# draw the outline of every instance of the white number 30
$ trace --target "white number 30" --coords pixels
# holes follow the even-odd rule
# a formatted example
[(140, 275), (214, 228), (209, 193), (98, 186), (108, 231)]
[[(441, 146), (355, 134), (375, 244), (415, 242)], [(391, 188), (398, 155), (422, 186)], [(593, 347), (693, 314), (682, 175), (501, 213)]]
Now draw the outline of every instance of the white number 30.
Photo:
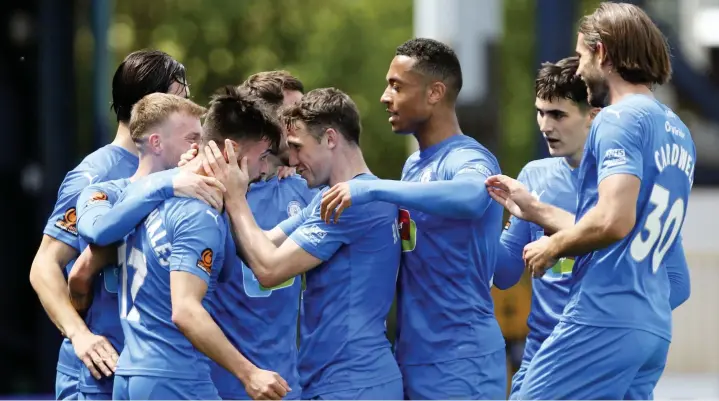
[[(656, 206), (647, 217), (643, 230), (637, 233), (631, 244), (630, 251), (632, 257), (639, 262), (643, 261), (649, 254), (654, 247), (654, 251), (652, 257), (652, 271), (656, 273), (670, 247), (674, 242), (680, 230), (684, 216), (684, 200), (680, 197), (673, 203), (666, 218), (662, 219), (669, 203), (670, 192), (662, 186), (655, 184), (652, 190), (649, 201)], [(646, 239), (642, 238), (644, 230), (648, 232)], [(671, 227), (671, 233), (668, 232)]]

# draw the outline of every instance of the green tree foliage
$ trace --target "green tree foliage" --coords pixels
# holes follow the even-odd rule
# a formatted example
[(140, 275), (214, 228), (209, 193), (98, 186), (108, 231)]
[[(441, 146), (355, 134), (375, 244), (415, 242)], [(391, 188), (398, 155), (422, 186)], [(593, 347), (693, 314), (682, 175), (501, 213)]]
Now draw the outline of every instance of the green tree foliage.
[(500, 99), (500, 121), (502, 132), (500, 160), (503, 173), (515, 178), (521, 169), (534, 155), (534, 137), (536, 126), (533, 104), (534, 98), (535, 30), (535, 0), (504, 0), (504, 35), (501, 44), (501, 57), (502, 69)]
[[(198, 103), (205, 104), (213, 92), (223, 85), (240, 83), (252, 73), (266, 70), (285, 69), (299, 77), (308, 89), (331, 86), (344, 90), (356, 101), (363, 116), (363, 134), (361, 142), (367, 162), (376, 175), (387, 178), (398, 178), (406, 156), (406, 138), (391, 133), (384, 106), (378, 101), (385, 86), (385, 75), (396, 46), (412, 36), (412, 1), (354, 0), (329, 1), (319, 0), (211, 0), (118, 0), (115, 4), (109, 44), (114, 54), (113, 68), (128, 52), (147, 47), (157, 48), (170, 54), (187, 66), (192, 98)], [(92, 39), (88, 26), (81, 26), (78, 33), (77, 48), (81, 85), (91, 85), (86, 75), (90, 70)], [(89, 87), (80, 88), (80, 97), (89, 97)]]

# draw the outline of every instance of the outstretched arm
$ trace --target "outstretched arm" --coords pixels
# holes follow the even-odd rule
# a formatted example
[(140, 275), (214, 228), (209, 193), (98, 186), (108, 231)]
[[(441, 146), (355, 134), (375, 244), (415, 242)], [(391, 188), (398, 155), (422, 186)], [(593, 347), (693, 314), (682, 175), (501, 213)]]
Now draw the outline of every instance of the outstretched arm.
[(498, 173), (499, 168), (486, 154), (474, 149), (458, 149), (447, 157), (445, 177), (441, 180), (428, 182), (412, 182), (385, 180), (354, 181), (337, 184), (323, 195), (321, 206), (321, 217), (328, 223), (333, 215), (336, 222), (344, 210), (351, 205), (359, 205), (374, 201), (381, 201), (447, 218), (460, 219), (475, 219), (481, 217), (492, 202), (484, 183), (489, 176)]
[(90, 208), (80, 221), (80, 233), (86, 241), (101, 246), (105, 246), (120, 240), (142, 221), (147, 215), (163, 201), (174, 196), (194, 197), (203, 201), (218, 210), (222, 208), (221, 192), (225, 187), (214, 178), (201, 176), (193, 173), (173, 169), (149, 175), (129, 185), (124, 191), (125, 195), (112, 206)]
[(515, 217), (524, 220), (532, 222), (542, 227), (547, 235), (552, 235), (558, 231), (570, 228), (575, 224), (575, 215), (555, 206), (540, 202), (533, 196), (522, 182), (516, 180), (504, 175), (496, 175), (488, 178), (485, 182), (489, 195)]

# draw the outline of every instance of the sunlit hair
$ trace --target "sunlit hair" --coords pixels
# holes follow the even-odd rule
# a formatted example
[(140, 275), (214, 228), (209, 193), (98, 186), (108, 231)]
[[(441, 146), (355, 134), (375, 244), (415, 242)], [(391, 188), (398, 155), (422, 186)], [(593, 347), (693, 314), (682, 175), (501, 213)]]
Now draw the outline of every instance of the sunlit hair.
[(570, 100), (582, 109), (589, 109), (586, 83), (576, 74), (579, 63), (579, 57), (567, 57), (555, 63), (546, 62), (542, 64), (535, 80), (535, 97), (547, 101), (553, 101), (561, 99), (566, 99)]
[(144, 97), (132, 107), (129, 125), (131, 137), (135, 143), (139, 143), (156, 128), (168, 120), (173, 114), (178, 113), (185, 114), (199, 119), (205, 114), (207, 110), (188, 99), (176, 95), (164, 93), (152, 93)]
[(359, 111), (355, 103), (346, 93), (334, 88), (320, 88), (311, 91), (304, 95), (300, 101), (284, 107), (280, 110), (280, 118), (288, 129), (292, 129), (297, 122), (303, 122), (315, 137), (320, 140), (327, 129), (332, 128), (339, 132), (348, 142), (358, 145), (361, 132), (361, 124)]
[(584, 16), (580, 21), (579, 30), (584, 36), (584, 43), (595, 53), (600, 42), (606, 50), (607, 61), (625, 81), (636, 84), (663, 84), (669, 81), (672, 71), (670, 59), (670, 49), (666, 38), (646, 13), (640, 8), (631, 4), (623, 3), (603, 2), (592, 14)]

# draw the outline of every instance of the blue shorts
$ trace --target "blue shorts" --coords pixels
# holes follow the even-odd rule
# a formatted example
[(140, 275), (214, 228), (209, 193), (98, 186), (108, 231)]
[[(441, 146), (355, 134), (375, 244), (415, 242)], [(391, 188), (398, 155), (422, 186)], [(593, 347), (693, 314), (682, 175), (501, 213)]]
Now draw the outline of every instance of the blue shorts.
[(556, 399), (651, 399), (654, 388), (664, 369), (670, 342), (656, 335), (642, 330), (621, 328), (605, 328), (560, 322), (538, 351), (528, 367), (520, 393), (520, 399), (539, 399), (543, 400)]
[(56, 400), (78, 400), (78, 378), (57, 371), (56, 375), (55, 390), (55, 394)]
[(506, 364), (506, 351), (502, 349), (484, 356), (423, 365), (412, 365), (400, 366), (403, 375), (405, 399), (415, 400), (420, 399), (482, 399), (497, 400), (506, 398), (507, 377)]
[(526, 372), (530, 364), (530, 360), (522, 360), (520, 367), (517, 371), (512, 378), (510, 393), (508, 399), (511, 400), (519, 400), (519, 390), (520, 390), (525, 378)]
[(113, 400), (112, 393), (86, 393), (81, 391), (79, 394), (78, 400), (81, 401), (106, 401)]
[(310, 399), (312, 400), (404, 400), (402, 388), (402, 379), (397, 379), (386, 383), (376, 386), (350, 390), (332, 392), (319, 395)]
[(221, 400), (214, 385), (211, 381), (190, 380), (144, 376), (122, 376), (116, 375), (114, 380), (113, 395), (112, 399), (117, 400)]

